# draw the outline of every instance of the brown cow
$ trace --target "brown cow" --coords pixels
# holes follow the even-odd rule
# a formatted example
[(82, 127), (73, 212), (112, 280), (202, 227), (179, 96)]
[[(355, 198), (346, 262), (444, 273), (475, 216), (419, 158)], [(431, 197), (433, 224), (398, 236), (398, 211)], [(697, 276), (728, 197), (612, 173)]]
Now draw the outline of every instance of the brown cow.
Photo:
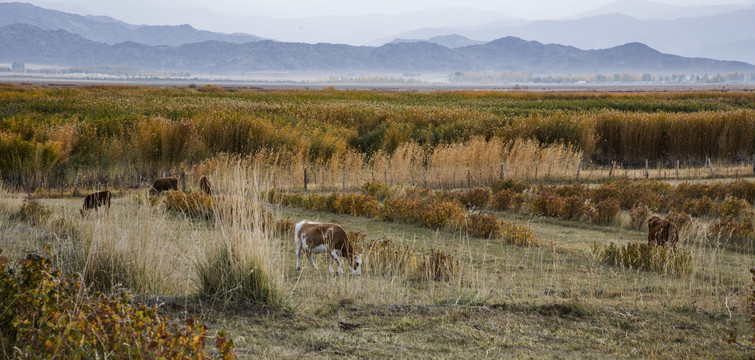
[(355, 255), (346, 233), (341, 226), (336, 224), (312, 222), (304, 220), (296, 224), (295, 229), (296, 255), (296, 270), (301, 269), (299, 260), (301, 249), (305, 251), (309, 261), (316, 270), (319, 270), (311, 257), (311, 253), (316, 253), (327, 252), (330, 256), (330, 262), (329, 271), (333, 272), (332, 264), (334, 260), (337, 264), (338, 272), (343, 273), (340, 262), (340, 256), (346, 257), (349, 261), (352, 272), (356, 275), (361, 275), (362, 254)]
[(178, 179), (175, 177), (166, 177), (162, 178), (159, 178), (155, 180), (152, 186), (148, 192), (152, 195), (157, 195), (163, 191), (170, 190), (178, 190)]
[(671, 222), (658, 216), (653, 216), (648, 219), (648, 244), (652, 245), (667, 246), (675, 250), (679, 237), (677, 227)]
[(80, 211), (81, 215), (84, 216), (86, 211), (94, 209), (97, 210), (99, 206), (104, 205), (109, 210), (110, 205), (111, 193), (107, 190), (102, 191), (89, 194), (84, 198), (84, 202), (81, 210)]
[(205, 193), (209, 195), (212, 195), (213, 189), (212, 191), (212, 186), (209, 180), (206, 176), (202, 176), (199, 181), (200, 190)]

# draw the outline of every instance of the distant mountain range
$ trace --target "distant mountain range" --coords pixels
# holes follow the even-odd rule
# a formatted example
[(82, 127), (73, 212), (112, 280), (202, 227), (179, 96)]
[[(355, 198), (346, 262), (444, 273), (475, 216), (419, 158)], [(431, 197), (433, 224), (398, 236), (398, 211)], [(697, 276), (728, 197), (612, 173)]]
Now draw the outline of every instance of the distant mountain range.
[[(675, 56), (661, 53), (638, 42), (600, 50), (581, 50), (575, 47), (527, 41), (513, 37), (507, 37), (481, 44), (451, 48), (426, 41), (393, 43), (375, 47), (328, 44), (287, 43), (266, 40), (241, 43), (212, 40), (173, 46), (140, 44), (132, 41), (111, 44), (94, 41), (64, 30), (46, 30), (26, 23), (0, 27), (0, 62), (21, 62), (75, 67), (115, 65), (162, 71), (187, 71), (197, 73), (235, 73), (251, 71), (391, 71), (449, 72), (464, 71), (495, 72), (530, 72), (538, 74), (691, 73), (755, 72), (755, 66), (747, 63)], [(451, 37), (455, 41), (464, 41), (458, 37)]]
[(755, 47), (735, 48), (739, 42), (755, 41), (755, 7), (750, 7), (734, 11), (709, 16), (685, 17), (670, 19), (645, 18), (641, 19), (622, 14), (603, 14), (575, 19), (537, 21), (512, 26), (507, 23), (494, 22), (486, 24), (464, 27), (424, 28), (392, 35), (370, 43), (376, 45), (389, 39), (430, 39), (437, 36), (460, 35), (475, 40), (488, 41), (507, 36), (513, 36), (548, 43), (566, 44), (584, 49), (595, 49), (606, 48), (630, 42), (640, 42), (666, 53), (750, 62), (755, 64)]
[(64, 30), (90, 40), (112, 44), (129, 41), (149, 45), (178, 45), (213, 40), (237, 43), (264, 40), (254, 35), (242, 34), (227, 34), (198, 30), (188, 25), (168, 26), (131, 25), (106, 16), (84, 16), (46, 9), (23, 3), (0, 3), (0, 26), (22, 23), (31, 25), (46, 30)]

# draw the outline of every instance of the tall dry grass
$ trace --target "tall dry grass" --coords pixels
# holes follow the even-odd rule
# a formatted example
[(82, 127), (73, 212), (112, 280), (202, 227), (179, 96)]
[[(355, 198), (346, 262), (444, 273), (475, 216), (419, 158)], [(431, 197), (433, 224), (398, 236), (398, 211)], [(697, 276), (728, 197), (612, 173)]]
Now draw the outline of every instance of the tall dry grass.
[(217, 190), (223, 194), (222, 200), (216, 203), (214, 228), (203, 245), (201, 254), (196, 257), (195, 267), (198, 278), (198, 290), (200, 294), (227, 302), (252, 302), (278, 306), (281, 302), (280, 286), (283, 281), (282, 252), (270, 224), (266, 219), (267, 213), (262, 206), (263, 202), (260, 195), (269, 179), (261, 178), (258, 169), (259, 163), (250, 164), (238, 159), (227, 158), (216, 166), (212, 176)]

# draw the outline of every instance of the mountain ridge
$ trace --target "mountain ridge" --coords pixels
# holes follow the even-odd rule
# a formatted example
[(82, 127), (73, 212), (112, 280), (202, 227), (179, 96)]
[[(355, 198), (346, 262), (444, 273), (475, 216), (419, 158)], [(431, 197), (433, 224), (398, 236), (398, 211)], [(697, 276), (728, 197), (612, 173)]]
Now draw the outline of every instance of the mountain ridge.
[(0, 61), (32, 63), (63, 66), (127, 66), (160, 71), (183, 71), (213, 73), (229, 73), (255, 71), (410, 71), (433, 72), (485, 71), (529, 72), (541, 74), (583, 74), (632, 72), (636, 73), (721, 72), (755, 72), (755, 65), (740, 62), (693, 58), (664, 54), (641, 43), (629, 43), (611, 48), (595, 50), (582, 50), (572, 46), (527, 41), (514, 37), (506, 37), (483, 44), (466, 46), (453, 49), (431, 42), (412, 42), (389, 44), (373, 47), (323, 43), (319, 44), (289, 43), (266, 40), (238, 44), (215, 40), (172, 46), (157, 46), (124, 41), (113, 45), (89, 40), (63, 30), (45, 30), (25, 23), (0, 27)]

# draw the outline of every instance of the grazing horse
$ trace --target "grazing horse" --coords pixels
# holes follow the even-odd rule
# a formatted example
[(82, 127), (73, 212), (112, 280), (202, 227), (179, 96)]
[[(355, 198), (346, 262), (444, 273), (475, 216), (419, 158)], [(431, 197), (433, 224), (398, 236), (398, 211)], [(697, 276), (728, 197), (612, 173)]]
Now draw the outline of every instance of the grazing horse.
[(149, 191), (151, 195), (157, 195), (163, 191), (170, 190), (178, 190), (178, 179), (175, 177), (166, 177), (162, 178), (159, 178), (155, 180), (152, 186)]
[(315, 253), (327, 252), (330, 256), (330, 263), (329, 270), (333, 273), (333, 261), (337, 263), (338, 274), (343, 274), (340, 261), (340, 257), (345, 257), (349, 262), (350, 268), (355, 275), (361, 275), (362, 254), (356, 255), (346, 233), (340, 225), (328, 223), (320, 223), (304, 220), (296, 224), (295, 229), (296, 257), (296, 269), (301, 270), (299, 259), (301, 250), (305, 251), (308, 259), (312, 266), (319, 271), (310, 254)]
[(648, 219), (648, 244), (652, 245), (667, 246), (675, 250), (679, 237), (677, 228), (674, 224), (667, 220), (657, 216), (653, 216)]
[(212, 186), (209, 180), (206, 176), (202, 176), (199, 181), (200, 190), (205, 193), (211, 196), (213, 192), (212, 187)]
[(82, 209), (80, 211), (81, 215), (84, 216), (86, 211), (94, 209), (97, 210), (99, 206), (105, 205), (108, 210), (110, 206), (111, 193), (107, 190), (103, 190), (105, 191), (101, 191), (89, 194), (84, 198)]

